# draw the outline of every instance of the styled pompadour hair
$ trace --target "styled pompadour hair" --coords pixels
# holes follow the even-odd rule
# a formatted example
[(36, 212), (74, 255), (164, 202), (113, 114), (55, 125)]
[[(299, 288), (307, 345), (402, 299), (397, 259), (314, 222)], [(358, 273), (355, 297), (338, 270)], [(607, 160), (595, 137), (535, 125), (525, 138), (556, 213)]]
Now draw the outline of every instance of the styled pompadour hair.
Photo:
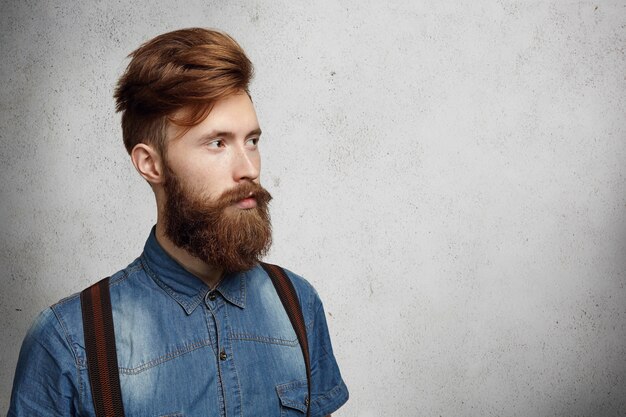
[[(200, 123), (208, 114), (216, 101), (241, 91), (249, 92), (249, 84), (253, 76), (253, 66), (238, 43), (229, 35), (215, 30), (199, 28), (187, 28), (166, 33), (149, 40), (127, 56), (132, 59), (117, 84), (114, 95), (117, 112), (122, 112), (122, 129), (124, 144), (129, 154), (137, 143), (152, 144), (162, 155), (166, 149), (166, 128), (168, 122), (188, 128)], [(182, 109), (186, 111), (176, 113)]]

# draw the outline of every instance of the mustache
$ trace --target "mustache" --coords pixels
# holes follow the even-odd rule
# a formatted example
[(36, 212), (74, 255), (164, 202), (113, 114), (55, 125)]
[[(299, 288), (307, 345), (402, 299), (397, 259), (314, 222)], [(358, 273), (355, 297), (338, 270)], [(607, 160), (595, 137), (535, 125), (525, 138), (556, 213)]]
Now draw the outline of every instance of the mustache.
[(266, 190), (259, 184), (250, 181), (246, 181), (241, 184), (223, 192), (217, 200), (216, 202), (219, 207), (226, 207), (238, 202), (246, 198), (251, 197), (255, 198), (257, 200), (257, 204), (266, 205), (273, 198), (267, 190)]

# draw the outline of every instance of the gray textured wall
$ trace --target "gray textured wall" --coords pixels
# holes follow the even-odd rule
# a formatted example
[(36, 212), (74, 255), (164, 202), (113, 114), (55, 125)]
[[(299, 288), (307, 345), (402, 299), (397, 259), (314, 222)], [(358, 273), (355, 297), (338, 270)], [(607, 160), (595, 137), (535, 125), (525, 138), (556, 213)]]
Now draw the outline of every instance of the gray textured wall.
[(126, 265), (139, 254), (156, 215), (152, 193), (133, 169), (121, 143), (119, 117), (113, 111), (112, 89), (126, 62), (124, 56), (150, 37), (182, 26), (220, 27), (240, 41), (256, 65), (257, 75), (252, 89), (263, 130), (263, 182), (275, 197), (272, 208), (276, 243), (269, 258), (304, 275), (317, 287), (325, 303), (337, 356), (352, 398), (336, 416), (613, 416), (626, 414), (626, 10), (625, 1), (395, 1), (390, 3), (354, 0), (305, 3), (286, 1), (1, 2), (0, 222), (1, 320), (0, 410), (6, 410), (20, 342), (36, 313), (60, 298)]

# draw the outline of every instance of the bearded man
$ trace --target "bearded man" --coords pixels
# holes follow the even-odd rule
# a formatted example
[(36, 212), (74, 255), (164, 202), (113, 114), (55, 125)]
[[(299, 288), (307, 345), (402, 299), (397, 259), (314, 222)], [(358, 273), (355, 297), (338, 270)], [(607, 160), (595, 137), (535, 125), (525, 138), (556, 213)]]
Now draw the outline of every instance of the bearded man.
[[(116, 89), (117, 110), (122, 112), (123, 141), (137, 171), (150, 185), (156, 197), (157, 222), (149, 234), (142, 254), (124, 269), (112, 275), (107, 282), (114, 330), (113, 349), (116, 368), (101, 368), (120, 388), (124, 414), (131, 416), (263, 416), (321, 416), (327, 416), (348, 401), (348, 393), (334, 358), (322, 304), (314, 288), (303, 278), (285, 269), (296, 295), (306, 331), (305, 343), (299, 343), (297, 331), (261, 260), (271, 245), (271, 229), (268, 205), (272, 197), (260, 184), (259, 124), (248, 90), (253, 67), (240, 46), (229, 36), (217, 31), (194, 28), (167, 33), (152, 39), (130, 54), (131, 60)], [(96, 413), (92, 361), (110, 361), (87, 353), (87, 327), (82, 297), (75, 293), (40, 313), (26, 336), (22, 346), (14, 380), (9, 416), (78, 416), (121, 415), (121, 411)], [(112, 343), (108, 336), (94, 344)], [(309, 356), (309, 373), (303, 357)], [(301, 344), (309, 344), (305, 355)]]

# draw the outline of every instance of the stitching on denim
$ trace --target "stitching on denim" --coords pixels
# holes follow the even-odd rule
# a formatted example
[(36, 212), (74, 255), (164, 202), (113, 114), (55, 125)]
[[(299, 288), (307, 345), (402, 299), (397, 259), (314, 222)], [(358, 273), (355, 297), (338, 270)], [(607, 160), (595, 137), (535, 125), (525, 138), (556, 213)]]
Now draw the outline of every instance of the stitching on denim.
[(63, 331), (66, 341), (70, 348), (75, 360), (75, 365), (79, 368), (80, 362), (78, 358), (78, 354), (74, 347), (74, 344), (65, 324), (65, 323), (60, 315), (53, 306), (51, 309), (55, 317), (59, 323)]
[[(142, 257), (140, 260), (144, 270), (157, 284), (161, 289), (177, 301), (179, 301), (174, 295), (173, 291), (164, 283), (163, 283), (147, 264)], [(187, 311), (186, 306), (182, 306), (186, 309)]]
[[(217, 356), (217, 351), (211, 339), (211, 327), (213, 323), (210, 323), (210, 322), (209, 318), (213, 319), (212, 312), (207, 308), (203, 308), (203, 311), (205, 319), (205, 323), (207, 327), (207, 332), (209, 336), (210, 337), (206, 340), (209, 340), (209, 344), (211, 347), (215, 356)], [(215, 345), (217, 345), (217, 339), (216, 341)], [(214, 335), (217, 337), (217, 334)]]
[(162, 289), (168, 295), (181, 304), (185, 311), (189, 313), (187, 304), (183, 300), (179, 300), (173, 290), (160, 280), (157, 276), (147, 264), (146, 264), (142, 258), (141, 262), (144, 267), (144, 271), (157, 283), (158, 287)]
[(277, 385), (276, 389), (280, 393), (284, 393), (284, 392), (292, 389), (298, 387), (306, 387), (307, 381), (306, 379), (301, 379), (299, 380), (298, 380), (287, 383)]
[[(128, 278), (128, 273), (132, 273), (141, 268), (140, 266), (135, 265), (127, 267), (129, 268), (118, 272), (122, 272), (122, 277), (118, 278), (110, 283), (110, 285), (117, 285), (117, 283), (122, 281)], [(51, 307), (55, 307), (58, 305), (64, 304), (70, 301), (80, 297), (80, 291), (75, 293), (61, 299), (52, 305)]]
[[(132, 265), (121, 271), (122, 273), (120, 277), (116, 277), (115, 280), (109, 280), (109, 284), (111, 288), (111, 286), (115, 286), (121, 283), (130, 277), (130, 274), (132, 274), (138, 271), (143, 269), (141, 265), (138, 263), (133, 263)], [(111, 277), (115, 277), (115, 273), (114, 275)]]
[(237, 370), (236, 363), (234, 355), (234, 350), (232, 347), (232, 343), (231, 346), (231, 352), (233, 367), (237, 380), (237, 384), (239, 392), (240, 406), (240, 417), (243, 417), (243, 408), (244, 408), (242, 391), (240, 381), (239, 375)]
[[(220, 411), (220, 416), (224, 417), (226, 416), (225, 403), (225, 398), (223, 394), (223, 385), (221, 369), (219, 363), (218, 354), (216, 348), (219, 348), (219, 332), (217, 324), (217, 319), (214, 314), (213, 310), (209, 309), (203, 302), (203, 311), (205, 315), (205, 324), (215, 327), (215, 347), (208, 338), (209, 344), (212, 348), (214, 354), (212, 357), (214, 361), (217, 372), (216, 395), (217, 394)], [(215, 326), (206, 319), (210, 314), (215, 324)], [(207, 328), (209, 338), (211, 335), (211, 330)]]
[(220, 293), (223, 297), (226, 300), (240, 308), (245, 308), (245, 303), (246, 299), (245, 294), (245, 280), (247, 276), (247, 272), (243, 272), (239, 277), (239, 281), (238, 294), (232, 294), (237, 290), (229, 291), (222, 291), (221, 285), (217, 288)]
[[(224, 388), (224, 383), (222, 369), (219, 359), (216, 354), (215, 359), (216, 365), (218, 378), (220, 382), (220, 393), (222, 398), (221, 407), (220, 407), (224, 417), (226, 417), (226, 411), (229, 405), (225, 403), (227, 399)], [(220, 307), (226, 308), (221, 298), (217, 298), (217, 300), (215, 303), (215, 309), (211, 309), (211, 313), (215, 322), (215, 335), (217, 338), (217, 348), (219, 349), (221, 345), (220, 342), (222, 337), (222, 333), (220, 329), (220, 323), (215, 313), (220, 309)]]
[(201, 291), (195, 296), (191, 298), (189, 302), (179, 297), (177, 293), (168, 286), (161, 280), (157, 276), (141, 257), (139, 259), (145, 272), (156, 282), (159, 288), (160, 288), (176, 301), (180, 304), (187, 314), (191, 314), (195, 309), (202, 301), (205, 294)]
[[(234, 354), (234, 350), (233, 346), (231, 342), (231, 338), (227, 336), (226, 339), (231, 353), (232, 361), (231, 360), (232, 365), (235, 375), (239, 392), (240, 413), (240, 417), (243, 417), (243, 402), (242, 391), (239, 376), (236, 365), (236, 362)], [(227, 333), (225, 334), (229, 335), (228, 329), (230, 326), (230, 322), (228, 312), (228, 306), (224, 305), (224, 317), (225, 315), (224, 323)]]
[(228, 333), (228, 337), (233, 340), (250, 341), (254, 341), (271, 344), (283, 345), (293, 347), (298, 345), (297, 337), (292, 340), (287, 339), (275, 338), (264, 336), (256, 335), (241, 333)]
[(82, 387), (83, 383), (81, 375), (81, 368), (77, 353), (74, 347), (74, 344), (71, 337), (67, 331), (67, 327), (61, 316), (57, 312), (55, 308), (51, 307), (50, 308), (62, 329), (68, 345), (74, 357), (74, 362), (79, 388), (79, 401), (82, 405), (83, 401), (82, 394)]
[(125, 374), (131, 375), (138, 374), (148, 369), (168, 361), (192, 351), (196, 350), (205, 346), (210, 343), (210, 339), (204, 339), (206, 340), (199, 341), (180, 349), (174, 351), (133, 368), (129, 368), (119, 367), (120, 373)]
[(78, 376), (77, 378), (79, 382), (79, 409), (83, 409), (84, 411), (84, 406), (82, 405), (86, 402), (83, 393), (84, 388), (86, 390), (83, 383), (83, 379), (81, 376), (81, 372), (77, 367), (77, 372)]
[(240, 303), (244, 306), (246, 305), (246, 281), (248, 278), (247, 271), (243, 276), (240, 281), (240, 289), (241, 299)]
[(311, 399), (311, 403), (317, 405), (315, 406), (319, 406), (323, 401), (329, 400), (335, 397), (341, 391), (342, 391), (343, 384), (339, 382), (339, 384), (329, 391), (321, 395), (316, 396), (315, 399)]
[(289, 406), (296, 409), (300, 411), (304, 411), (306, 408), (306, 406), (299, 402), (300, 401), (294, 400), (294, 401), (286, 399), (282, 400), (281, 398), (281, 404), (282, 402), (285, 406)]
[[(226, 400), (224, 392), (224, 385), (222, 377), (222, 371), (219, 363), (219, 359), (216, 354), (214, 357), (216, 369), (217, 369), (217, 378), (218, 384), (216, 384), (217, 390), (218, 390), (217, 394), (219, 399), (220, 412), (220, 416), (226, 417), (226, 403), (225, 405)], [(216, 329), (217, 343), (219, 349), (219, 332), (216, 325)], [(217, 324), (217, 319), (215, 319), (215, 320)]]
[[(280, 399), (281, 404), (297, 409), (303, 412), (306, 410), (306, 406), (302, 403), (297, 400), (291, 400), (283, 397), (287, 392), (295, 388), (302, 388), (306, 389), (307, 382), (305, 378), (304, 380), (297, 380), (289, 383), (281, 384), (276, 386), (276, 390)], [(281, 415), (285, 415), (284, 413), (286, 412), (282, 406), (281, 408)]]

